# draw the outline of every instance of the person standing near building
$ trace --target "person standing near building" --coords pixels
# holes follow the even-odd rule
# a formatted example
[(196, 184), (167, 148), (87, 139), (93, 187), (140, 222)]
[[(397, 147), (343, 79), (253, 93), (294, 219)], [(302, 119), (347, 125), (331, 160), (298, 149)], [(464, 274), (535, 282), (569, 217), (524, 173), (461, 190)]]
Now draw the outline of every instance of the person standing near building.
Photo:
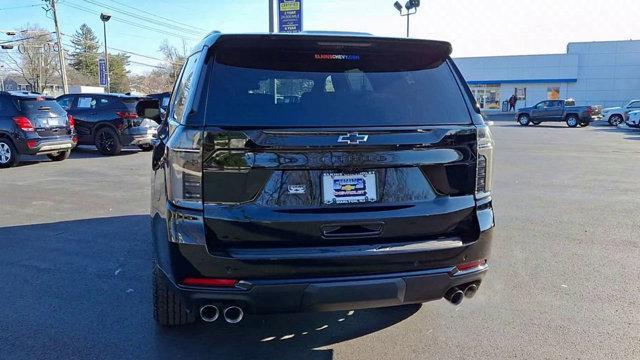
[(515, 94), (513, 94), (509, 99), (508, 101), (509, 105), (509, 111), (515, 111), (515, 107), (516, 105), (517, 99)]

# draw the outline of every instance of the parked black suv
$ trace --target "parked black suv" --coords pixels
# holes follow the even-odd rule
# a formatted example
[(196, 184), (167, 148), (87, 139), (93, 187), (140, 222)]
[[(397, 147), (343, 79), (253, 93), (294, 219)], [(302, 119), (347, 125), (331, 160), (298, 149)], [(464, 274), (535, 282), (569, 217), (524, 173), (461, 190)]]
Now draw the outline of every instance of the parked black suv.
[(155, 318), (161, 325), (181, 325), (201, 319), (210, 323), (220, 317), (231, 323), (240, 321), (245, 313), (261, 313), (340, 310), (401, 305), (445, 298), (455, 304), (474, 295), (486, 271), (494, 221), (490, 194), (493, 142), (469, 90), (450, 57), (451, 46), (448, 42), (335, 34), (223, 35), (215, 32), (207, 37), (187, 60), (176, 86), (153, 153), (152, 210), (152, 234), (155, 248), (154, 295)]
[(61, 161), (67, 159), (77, 140), (75, 136), (74, 121), (53, 99), (36, 93), (11, 91), (12, 92), (0, 92), (0, 168), (10, 167), (19, 163), (21, 155), (46, 155), (53, 161)]
[(94, 145), (104, 155), (118, 155), (124, 146), (135, 145), (144, 151), (152, 150), (151, 141), (156, 133), (158, 123), (149, 119), (138, 117), (135, 107), (142, 97), (123, 94), (66, 94), (57, 98), (58, 103), (75, 118), (79, 144), (84, 145)]

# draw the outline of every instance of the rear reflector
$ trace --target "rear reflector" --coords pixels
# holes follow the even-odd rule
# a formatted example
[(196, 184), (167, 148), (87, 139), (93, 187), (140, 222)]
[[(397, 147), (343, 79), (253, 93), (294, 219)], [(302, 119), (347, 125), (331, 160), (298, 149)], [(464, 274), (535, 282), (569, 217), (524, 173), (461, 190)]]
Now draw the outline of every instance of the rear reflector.
[(22, 130), (26, 132), (31, 132), (35, 131), (35, 130), (32, 124), (28, 118), (23, 116), (17, 116), (19, 117), (14, 117), (13, 119), (16, 125)]
[(29, 149), (33, 149), (34, 148), (38, 145), (37, 140), (28, 140), (27, 142), (27, 146)]
[(456, 265), (456, 269), (459, 271), (465, 271), (483, 266), (484, 266), (488, 260), (484, 259), (482, 260), (478, 260)]
[(197, 278), (187, 277), (181, 282), (185, 285), (192, 286), (201, 286), (224, 287), (234, 287), (238, 282), (238, 280), (232, 279), (203, 278)]

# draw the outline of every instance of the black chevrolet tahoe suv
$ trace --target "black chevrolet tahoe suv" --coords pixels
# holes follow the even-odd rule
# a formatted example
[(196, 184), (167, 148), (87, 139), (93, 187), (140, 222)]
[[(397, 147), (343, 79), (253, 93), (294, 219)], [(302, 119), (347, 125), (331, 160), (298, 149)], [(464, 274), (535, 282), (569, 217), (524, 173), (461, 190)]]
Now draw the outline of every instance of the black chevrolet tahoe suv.
[(51, 161), (61, 161), (68, 158), (72, 149), (76, 144), (77, 140), (74, 128), (74, 119), (70, 116), (57, 104), (55, 100), (37, 93), (17, 91), (0, 92), (0, 168), (6, 168), (19, 164), (21, 155), (46, 155)]
[(445, 298), (455, 305), (475, 294), (486, 272), (494, 222), (491, 193), (493, 141), (467, 85), (450, 57), (451, 45), (447, 42), (328, 33), (252, 35), (228, 35), (215, 32), (204, 39), (187, 59), (172, 94), (167, 117), (159, 128), (152, 158), (153, 168), (151, 222), (156, 263), (153, 276), (155, 321), (163, 325), (179, 325), (201, 320), (209, 323), (221, 318), (232, 324), (241, 321), (245, 314), (310, 311), (326, 311), (395, 306)]

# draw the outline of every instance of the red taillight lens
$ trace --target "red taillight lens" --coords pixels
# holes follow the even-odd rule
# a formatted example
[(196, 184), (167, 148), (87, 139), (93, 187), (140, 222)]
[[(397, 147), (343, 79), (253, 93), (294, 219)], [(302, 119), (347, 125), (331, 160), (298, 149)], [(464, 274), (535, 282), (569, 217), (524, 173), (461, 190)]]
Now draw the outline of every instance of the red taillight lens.
[(70, 129), (74, 129), (75, 127), (75, 120), (72, 115), (68, 114), (68, 122)]
[(37, 144), (37, 140), (28, 140), (27, 143), (27, 147), (30, 149), (32, 149), (36, 147), (38, 143)]
[(16, 125), (22, 130), (26, 132), (31, 132), (35, 131), (35, 130), (32, 124), (28, 118), (23, 116), (17, 116), (19, 117), (14, 117), (13, 119)]
[(72, 142), (75, 143), (79, 142), (78, 141), (78, 136), (76, 135), (75, 134), (72, 138)]
[(138, 118), (138, 117), (137, 113), (131, 112), (126, 112), (122, 111), (116, 113), (117, 116), (123, 119), (133, 119)]
[(483, 266), (485, 265), (487, 261), (486, 259), (481, 259), (483, 260), (477, 260), (469, 262), (456, 265), (456, 269), (459, 271), (464, 271), (472, 269)]
[(238, 282), (238, 280), (232, 279), (203, 278), (197, 278), (187, 277), (181, 282), (185, 285), (192, 286), (201, 286), (224, 287), (234, 287)]

